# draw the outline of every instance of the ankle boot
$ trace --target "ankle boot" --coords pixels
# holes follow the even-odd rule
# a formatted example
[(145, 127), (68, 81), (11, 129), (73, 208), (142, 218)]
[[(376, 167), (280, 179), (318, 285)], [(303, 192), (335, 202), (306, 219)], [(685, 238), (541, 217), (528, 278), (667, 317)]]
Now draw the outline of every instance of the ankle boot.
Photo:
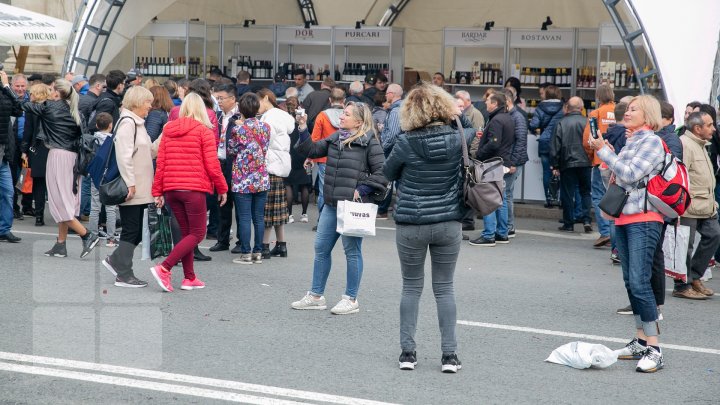
[(267, 244), (263, 243), (262, 245), (262, 249), (261, 253), (262, 259), (270, 259), (271, 257), (271, 252), (269, 248), (269, 243)]
[(270, 253), (271, 256), (280, 257), (287, 257), (287, 249), (286, 242), (282, 242), (278, 241), (275, 246)]
[(197, 246), (196, 246), (194, 250), (194, 261), (211, 261), (212, 257), (205, 255), (201, 252)]

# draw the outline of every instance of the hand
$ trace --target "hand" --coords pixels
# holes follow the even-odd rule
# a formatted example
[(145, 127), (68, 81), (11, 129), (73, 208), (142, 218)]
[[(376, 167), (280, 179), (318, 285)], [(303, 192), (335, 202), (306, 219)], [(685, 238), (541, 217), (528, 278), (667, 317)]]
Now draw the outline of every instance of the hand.
[(136, 189), (136, 187), (135, 186), (132, 186), (128, 187), (128, 194), (125, 201), (129, 201), (133, 199), (135, 195)]
[(560, 175), (560, 171), (556, 169), (554, 169), (552, 170), (553, 176), (558, 176)]
[(511, 166), (508, 173), (511, 174), (515, 173), (517, 171), (517, 167), (513, 166)]
[(482, 129), (481, 129), (477, 131), (476, 134), (477, 139), (481, 139), (483, 135), (483, 133)]
[(361, 198), (359, 192), (356, 190), (355, 189), (353, 199), (354, 201), (358, 200), (357, 201), (361, 200)]
[(314, 162), (312, 160), (308, 159), (306, 159), (303, 165), (303, 166), (305, 169), (309, 169), (314, 167)]
[(606, 145), (606, 141), (603, 138), (601, 134), (598, 134), (598, 138), (597, 139), (593, 137), (592, 136), (588, 138), (588, 144), (592, 149), (596, 151), (601, 149)]
[(223, 194), (218, 195), (218, 199), (219, 203), (220, 206), (224, 206), (226, 204), (227, 200), (227, 193), (223, 193)]
[(162, 208), (164, 204), (164, 197), (162, 196), (158, 196), (154, 197), (156, 207), (158, 208)]
[(307, 128), (307, 115), (296, 115), (296, 121), (298, 124), (298, 126), (299, 130), (303, 130)]
[(7, 74), (5, 71), (0, 71), (0, 77), (3, 86), (8, 86), (9, 84), (9, 82)]
[(25, 161), (26, 163), (28, 159), (28, 157), (26, 153), (22, 153), (21, 158), (21, 160)]

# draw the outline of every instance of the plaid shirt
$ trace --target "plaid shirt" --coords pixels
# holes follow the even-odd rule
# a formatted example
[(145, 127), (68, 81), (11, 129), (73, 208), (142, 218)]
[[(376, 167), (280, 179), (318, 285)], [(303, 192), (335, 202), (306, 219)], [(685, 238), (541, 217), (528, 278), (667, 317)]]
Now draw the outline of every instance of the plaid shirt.
[[(659, 173), (664, 163), (665, 154), (661, 139), (651, 130), (640, 130), (627, 140), (626, 145), (617, 156), (607, 145), (596, 152), (597, 156), (606, 163), (615, 176), (617, 185), (626, 190), (630, 190), (630, 194), (623, 210), (624, 215), (638, 214), (645, 212), (645, 197), (646, 189), (637, 189), (637, 183), (651, 175)], [(646, 211), (658, 211), (648, 202)]]

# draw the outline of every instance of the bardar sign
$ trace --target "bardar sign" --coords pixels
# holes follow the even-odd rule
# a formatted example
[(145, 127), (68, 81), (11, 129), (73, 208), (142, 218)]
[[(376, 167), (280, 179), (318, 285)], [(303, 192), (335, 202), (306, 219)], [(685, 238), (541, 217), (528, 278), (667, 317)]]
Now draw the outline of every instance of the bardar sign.
[(72, 29), (72, 23), (16, 7), (0, 3), (0, 45), (9, 46), (67, 46)]

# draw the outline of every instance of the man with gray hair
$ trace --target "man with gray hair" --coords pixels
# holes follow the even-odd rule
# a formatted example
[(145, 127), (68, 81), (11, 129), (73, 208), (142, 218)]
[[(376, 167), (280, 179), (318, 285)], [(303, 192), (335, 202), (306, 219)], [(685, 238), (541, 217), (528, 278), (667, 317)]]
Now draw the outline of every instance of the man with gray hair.
[(475, 130), (479, 130), (483, 129), (485, 124), (485, 120), (482, 114), (478, 109), (473, 106), (470, 95), (467, 91), (463, 90), (455, 92), (455, 98), (461, 100), (463, 103), (463, 115), (465, 115), (472, 124)]
[[(398, 135), (402, 132), (400, 124), (400, 107), (402, 102), (403, 90), (401, 86), (395, 83), (391, 83), (386, 89), (385, 98), (386, 102), (390, 104), (380, 137), (386, 159), (389, 156), (395, 144)], [(385, 199), (379, 204), (377, 216), (378, 219), (388, 219), (388, 211), (392, 200), (393, 192), (393, 184), (391, 181), (390, 186), (390, 191)]]
[(359, 81), (354, 81), (349, 85), (348, 94), (346, 99), (346, 103), (349, 102), (361, 102), (366, 104), (372, 108), (374, 102), (363, 95), (364, 88), (363, 84)]
[[(714, 191), (716, 183), (709, 155), (706, 148), (712, 138), (715, 128), (712, 117), (706, 112), (699, 111), (690, 113), (685, 123), (686, 131), (680, 138), (683, 148), (683, 156), (691, 183), (689, 192), (691, 200), (690, 205), (680, 219), (680, 223), (690, 227), (690, 236), (686, 261), (687, 269), (687, 283), (676, 280), (672, 296), (680, 298), (703, 300), (713, 296), (714, 291), (706, 287), (701, 280), (706, 270), (708, 263), (720, 245), (720, 225), (717, 218), (718, 203), (714, 199)], [(697, 248), (693, 250), (696, 232), (700, 234), (701, 238)]]
[(563, 226), (559, 227), (559, 231), (572, 232), (574, 224), (575, 190), (579, 187), (582, 205), (582, 219), (585, 233), (592, 232), (590, 213), (592, 208), (591, 193), (591, 164), (583, 146), (583, 134), (587, 119), (581, 114), (585, 102), (579, 97), (571, 97), (566, 104), (566, 114), (557, 124), (551, 140), (550, 151), (550, 163), (554, 175), (561, 175), (561, 201), (563, 209)]

